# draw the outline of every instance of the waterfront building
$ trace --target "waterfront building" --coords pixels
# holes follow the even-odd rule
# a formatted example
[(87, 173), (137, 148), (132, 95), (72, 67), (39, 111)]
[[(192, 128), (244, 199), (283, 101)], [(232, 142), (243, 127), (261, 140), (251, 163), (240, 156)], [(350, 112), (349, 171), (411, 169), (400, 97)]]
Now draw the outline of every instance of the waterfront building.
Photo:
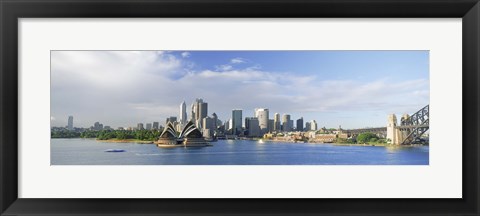
[(306, 122), (305, 125), (305, 131), (310, 131), (311, 129), (311, 123), (310, 122)]
[(184, 100), (180, 105), (180, 107), (179, 120), (182, 125), (185, 125), (187, 121), (187, 119), (186, 104)]
[(177, 117), (173, 116), (171, 116), (166, 119), (166, 124), (168, 124), (168, 122), (175, 123), (177, 121)]
[(279, 113), (275, 113), (274, 116), (274, 122), (273, 131), (281, 131), (281, 124), (280, 115)]
[(247, 136), (252, 137), (260, 137), (262, 136), (261, 132), (261, 128), (259, 123), (259, 119), (256, 117), (246, 117), (245, 120), (245, 129), (248, 131)]
[(215, 123), (214, 119), (208, 116), (204, 118), (203, 117), (203, 121), (202, 125), (204, 126), (204, 129), (208, 129), (213, 132), (215, 128)]
[(303, 125), (303, 117), (302, 117), (298, 119), (297, 118), (296, 125), (296, 131), (302, 131), (304, 130)]
[(153, 122), (153, 129), (158, 130), (159, 128), (159, 122)]
[(190, 120), (181, 131), (179, 134), (171, 122), (168, 122), (165, 128), (159, 138), (155, 143), (160, 147), (167, 146), (181, 146), (190, 147), (207, 146), (208, 144), (204, 138), (201, 132), (195, 126)]
[(151, 123), (147, 123), (146, 126), (146, 130), (151, 130), (152, 128), (152, 124)]
[(290, 131), (293, 131), (294, 127), (294, 121), (293, 120), (289, 120), (288, 122)]
[(207, 128), (204, 128), (202, 133), (204, 138), (208, 138), (208, 139), (212, 138), (213, 134), (212, 130)]
[(282, 127), (283, 131), (287, 132), (291, 131), (290, 122), (290, 118), (292, 117), (288, 114), (284, 114), (283, 117), (283, 123)]
[(310, 123), (310, 130), (314, 131), (318, 130), (318, 126), (316, 121), (314, 120), (313, 119)]
[(232, 112), (231, 126), (232, 130), (232, 134), (235, 135), (239, 135), (242, 130), (242, 110), (240, 109), (233, 109)]
[(268, 122), (268, 131), (269, 133), (273, 132), (274, 128), (274, 120), (273, 119), (269, 119)]
[(138, 123), (137, 126), (137, 130), (143, 130), (144, 128), (144, 127), (143, 123)]
[(258, 118), (260, 128), (261, 132), (261, 136), (262, 135), (268, 132), (268, 125), (269, 113), (269, 109), (263, 108), (255, 108), (255, 117)]
[(73, 116), (69, 116), (68, 118), (68, 122), (67, 129), (71, 131), (73, 131)]

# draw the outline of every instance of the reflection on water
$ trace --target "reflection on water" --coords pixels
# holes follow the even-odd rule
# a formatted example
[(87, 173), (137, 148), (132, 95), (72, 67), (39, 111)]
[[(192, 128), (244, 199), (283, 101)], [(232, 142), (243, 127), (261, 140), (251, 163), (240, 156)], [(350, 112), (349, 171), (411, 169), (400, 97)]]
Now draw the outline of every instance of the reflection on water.
[[(357, 146), (335, 146), (331, 144), (285, 143), (238, 140), (221, 140), (212, 143), (213, 147), (189, 148), (180, 147), (172, 148), (159, 148), (151, 144), (115, 143), (98, 142), (91, 139), (51, 139), (51, 165), (58, 165), (429, 165), (429, 146), (403, 147)], [(122, 149), (126, 152), (105, 152), (106, 149)]]

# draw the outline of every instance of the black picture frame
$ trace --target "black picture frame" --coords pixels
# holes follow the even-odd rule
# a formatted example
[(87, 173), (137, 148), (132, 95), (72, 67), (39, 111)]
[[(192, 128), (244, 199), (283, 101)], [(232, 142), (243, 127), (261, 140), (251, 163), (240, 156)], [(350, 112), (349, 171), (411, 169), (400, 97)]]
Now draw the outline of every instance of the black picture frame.
[[(478, 0), (307, 0), (147, 0), (140, 1), (130, 0), (111, 1), (107, 0), (94, 1), (90, 0), (0, 0), (1, 32), (0, 63), (1, 67), (0, 110), (0, 159), (1, 163), (0, 176), (0, 205), (1, 215), (479, 215), (479, 160), (478, 135), (479, 91), (480, 11)], [(343, 17), (347, 18), (358, 17), (381, 18), (399, 17), (414, 18), (445, 18), (453, 17), (462, 18), (462, 45), (463, 53), (462, 92), (462, 108), (463, 132), (462, 147), (463, 199), (457, 199), (18, 199), (18, 192), (18, 87), (18, 18), (60, 18), (83, 17), (95, 18), (174, 17), (211, 17), (215, 18), (240, 17), (274, 18), (287, 17)], [(459, 118), (459, 113), (451, 113), (451, 118)]]

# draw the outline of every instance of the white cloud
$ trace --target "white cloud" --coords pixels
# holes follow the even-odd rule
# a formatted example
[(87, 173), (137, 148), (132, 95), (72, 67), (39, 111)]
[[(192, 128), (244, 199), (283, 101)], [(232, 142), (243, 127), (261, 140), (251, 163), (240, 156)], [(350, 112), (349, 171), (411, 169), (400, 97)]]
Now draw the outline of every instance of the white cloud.
[(181, 53), (181, 55), (183, 58), (187, 58), (191, 56), (191, 53), (189, 52), (185, 52)]
[[(180, 103), (185, 100), (187, 104), (187, 113), (189, 114), (190, 103), (196, 98), (202, 98), (209, 103), (209, 116), (215, 111), (222, 120), (230, 118), (232, 108), (244, 108), (244, 116), (252, 116), (254, 107), (268, 107), (271, 113), (290, 113), (304, 116), (307, 121), (314, 118), (321, 122), (320, 116), (326, 113), (377, 112), (379, 123), (384, 121), (382, 115), (398, 112), (413, 112), (424, 106), (429, 96), (428, 80), (423, 79), (395, 82), (382, 78), (368, 82), (362, 82), (355, 80), (331, 80), (310, 75), (301, 75), (294, 73), (282, 73), (262, 70), (260, 66), (243, 69), (236, 69), (229, 64), (218, 66), (213, 70), (194, 71), (192, 63), (166, 52), (123, 52), (53, 51), (52, 56), (52, 114), (65, 122), (55, 121), (60, 125), (65, 125), (67, 116), (72, 113), (77, 120), (88, 125), (98, 121), (111, 126), (133, 126), (138, 122), (149, 122), (158, 121), (163, 123), (167, 116), (177, 116)], [(360, 114), (358, 118), (365, 118), (367, 122), (372, 120)], [(291, 116), (296, 119), (301, 116)]]
[(226, 64), (225, 65), (221, 65), (215, 66), (216, 70), (219, 71), (228, 71), (233, 69), (233, 66)]
[(237, 58), (232, 59), (229, 61), (233, 64), (237, 64), (244, 63), (246, 62), (246, 59), (240, 58), (239, 57)]

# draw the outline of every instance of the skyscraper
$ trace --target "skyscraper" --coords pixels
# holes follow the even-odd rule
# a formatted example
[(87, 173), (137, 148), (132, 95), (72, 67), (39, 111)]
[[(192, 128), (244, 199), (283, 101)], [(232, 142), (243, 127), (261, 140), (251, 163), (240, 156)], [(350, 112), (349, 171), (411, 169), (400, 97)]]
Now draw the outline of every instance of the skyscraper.
[(305, 131), (310, 131), (311, 129), (311, 123), (310, 122), (306, 122), (305, 125)]
[(269, 110), (264, 108), (256, 108), (255, 111), (255, 117), (259, 118), (258, 119), (261, 132), (261, 136), (262, 135), (267, 132), (268, 132), (268, 124), (269, 114)]
[(151, 123), (147, 123), (146, 126), (146, 130), (151, 130), (152, 128), (152, 124)]
[(310, 124), (310, 130), (316, 131), (317, 130), (318, 130), (317, 122), (314, 120), (312, 120)]
[(237, 135), (242, 131), (242, 110), (238, 109), (233, 109), (235, 110), (232, 110), (232, 128), (232, 134)]
[(159, 128), (159, 122), (153, 122), (153, 129), (154, 129), (158, 130)]
[(281, 124), (280, 115), (279, 113), (275, 113), (274, 116), (274, 120), (273, 131), (281, 131)]
[(269, 133), (273, 131), (274, 125), (274, 120), (273, 119), (269, 119), (268, 122), (268, 131)]
[(245, 128), (248, 132), (247, 136), (252, 137), (257, 137), (261, 136), (260, 126), (259, 125), (259, 121), (257, 117), (246, 117), (245, 120)]
[(231, 129), (231, 123), (232, 119), (228, 119), (230, 120), (225, 121), (224, 125), (224, 129), (226, 134), (229, 134), (229, 130)]
[(286, 132), (291, 131), (290, 122), (290, 118), (292, 117), (288, 114), (284, 114), (283, 117), (283, 123), (282, 127), (283, 131), (285, 131)]
[(203, 121), (202, 125), (204, 126), (204, 129), (208, 129), (212, 132), (213, 132), (215, 127), (214, 125), (214, 121), (215, 123), (214, 119), (208, 116), (204, 118), (203, 117)]
[(195, 116), (195, 112), (196, 108), (195, 103), (192, 103), (191, 108), (191, 114), (190, 121), (194, 123), (196, 122)]
[(202, 133), (205, 138), (211, 138), (214, 133), (214, 119), (208, 116), (202, 119), (203, 130), (202, 128)]
[(194, 115), (194, 117), (192, 117), (192, 119), (198, 128), (202, 129), (202, 122), (203, 118), (207, 117), (208, 111), (208, 103), (204, 102), (203, 99), (197, 98), (193, 104), (192, 105), (192, 115)]
[(302, 131), (304, 130), (303, 125), (303, 117), (299, 118), (301, 119), (297, 119), (296, 124), (296, 130), (298, 131)]
[(185, 125), (187, 121), (187, 119), (186, 104), (184, 100), (180, 105), (180, 111), (179, 115), (180, 123), (183, 125)]
[(175, 116), (171, 116), (166, 119), (166, 124), (168, 124), (168, 122), (175, 123), (177, 121), (177, 117)]
[(216, 130), (217, 129), (219, 125), (218, 122), (219, 122), (218, 117), (216, 113), (213, 113), (212, 116), (214, 123), (214, 130)]
[(68, 130), (73, 131), (73, 116), (69, 116), (68, 119), (68, 127), (67, 125)]
[(137, 126), (137, 130), (143, 130), (144, 128), (143, 123), (138, 123)]

